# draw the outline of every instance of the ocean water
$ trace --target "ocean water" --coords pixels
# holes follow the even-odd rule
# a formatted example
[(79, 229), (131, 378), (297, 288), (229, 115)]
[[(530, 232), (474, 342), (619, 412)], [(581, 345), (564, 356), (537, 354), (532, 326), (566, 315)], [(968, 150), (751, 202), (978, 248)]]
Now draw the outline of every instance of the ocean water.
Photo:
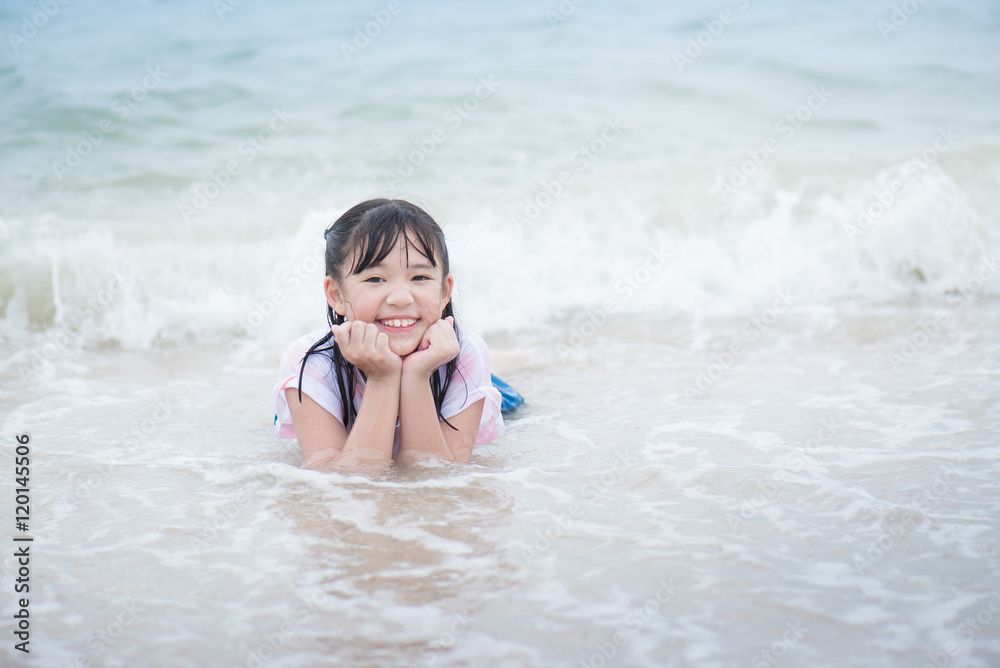
[[(4, 666), (591, 666), (1000, 666), (1000, 57), (1000, 8), (993, 2), (722, 2), (707, 4), (521, 0), (479, 7), (457, 2), (64, 2), (5, 3), (0, 10), (0, 174), (0, 509), (11, 538), (31, 536), (30, 657), (15, 650), (15, 542), (0, 557)], [(395, 468), (376, 478), (303, 471), (296, 443), (273, 436), (270, 392), (281, 351), (290, 340), (323, 324), (321, 231), (349, 206), (372, 196), (400, 196), (421, 203), (446, 229), (456, 279), (458, 316), (491, 344), (495, 370), (528, 398), (499, 440), (476, 449), (472, 464)], [(16, 530), (14, 464), (17, 434), (31, 437), (30, 530)]]

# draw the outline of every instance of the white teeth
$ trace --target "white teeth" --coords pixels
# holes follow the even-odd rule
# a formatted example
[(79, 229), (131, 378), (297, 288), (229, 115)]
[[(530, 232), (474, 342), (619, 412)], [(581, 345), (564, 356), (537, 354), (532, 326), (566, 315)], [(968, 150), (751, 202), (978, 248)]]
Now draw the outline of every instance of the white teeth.
[(416, 320), (412, 319), (394, 319), (392, 320), (386, 320), (382, 321), (384, 325), (397, 328), (403, 327), (407, 327), (411, 326), (415, 324)]

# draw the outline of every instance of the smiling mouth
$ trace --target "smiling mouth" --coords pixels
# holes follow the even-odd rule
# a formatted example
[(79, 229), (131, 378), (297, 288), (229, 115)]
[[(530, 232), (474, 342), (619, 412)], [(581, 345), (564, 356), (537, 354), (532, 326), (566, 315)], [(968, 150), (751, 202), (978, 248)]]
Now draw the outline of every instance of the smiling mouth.
[(378, 322), (385, 327), (390, 329), (401, 328), (407, 328), (416, 324), (417, 319), (405, 318), (403, 319), (397, 319), (379, 320)]

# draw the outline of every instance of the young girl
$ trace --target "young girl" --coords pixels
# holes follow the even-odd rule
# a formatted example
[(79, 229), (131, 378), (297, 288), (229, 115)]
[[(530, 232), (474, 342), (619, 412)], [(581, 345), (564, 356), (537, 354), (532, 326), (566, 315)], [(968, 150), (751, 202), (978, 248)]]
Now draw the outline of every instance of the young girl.
[(384, 466), (394, 458), (402, 462), (429, 456), (468, 463), (474, 444), (489, 442), (504, 432), (500, 392), (492, 385), (488, 347), (478, 335), (455, 324), (451, 296), (453, 284), (444, 236), (438, 224), (421, 208), (403, 200), (374, 199), (355, 205), (327, 229), (324, 284), (330, 332), (316, 331), (293, 342), (284, 353), (274, 395), (278, 433), (282, 437), (298, 439), (306, 467), (318, 469)]

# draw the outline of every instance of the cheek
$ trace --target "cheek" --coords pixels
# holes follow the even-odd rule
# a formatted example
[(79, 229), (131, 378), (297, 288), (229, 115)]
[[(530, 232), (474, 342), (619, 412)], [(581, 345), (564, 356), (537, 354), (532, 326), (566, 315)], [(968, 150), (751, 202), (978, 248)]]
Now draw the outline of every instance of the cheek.
[(428, 316), (432, 315), (439, 318), (447, 302), (443, 299), (441, 295), (435, 293), (434, 295), (429, 297), (424, 303), (425, 305), (424, 309)]
[(374, 309), (378, 305), (378, 300), (376, 296), (372, 294), (372, 291), (363, 286), (357, 289), (346, 291), (343, 295), (344, 306), (348, 314), (356, 314), (358, 318), (362, 319)]

